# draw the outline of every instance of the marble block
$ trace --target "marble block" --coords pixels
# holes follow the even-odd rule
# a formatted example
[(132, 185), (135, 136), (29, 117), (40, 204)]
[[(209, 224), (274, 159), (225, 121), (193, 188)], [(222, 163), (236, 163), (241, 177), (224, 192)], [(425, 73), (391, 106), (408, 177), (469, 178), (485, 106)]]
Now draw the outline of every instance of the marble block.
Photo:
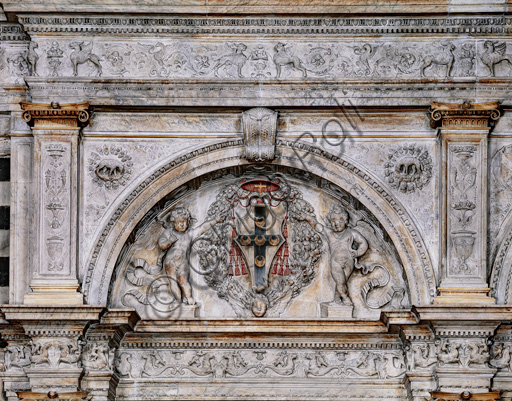
[(321, 309), (321, 318), (335, 318), (352, 319), (353, 309), (353, 305), (346, 305), (334, 302), (327, 303), (321, 303), (320, 307)]

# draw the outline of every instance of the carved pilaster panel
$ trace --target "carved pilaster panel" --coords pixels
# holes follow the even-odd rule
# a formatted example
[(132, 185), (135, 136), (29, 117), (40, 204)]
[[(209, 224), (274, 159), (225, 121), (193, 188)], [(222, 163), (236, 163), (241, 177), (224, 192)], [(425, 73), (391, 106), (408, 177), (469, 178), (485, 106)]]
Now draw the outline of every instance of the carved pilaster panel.
[(41, 240), (42, 248), (41, 253), (40, 275), (50, 274), (55, 275), (69, 275), (71, 271), (71, 257), (70, 252), (72, 245), (70, 214), (71, 210), (71, 180), (70, 173), (72, 144), (68, 142), (43, 142), (41, 146), (41, 187), (40, 198), (41, 212), (39, 218)]
[(481, 195), (483, 177), (480, 167), (486, 160), (478, 144), (453, 142), (447, 144), (448, 149), (447, 156), (448, 189), (447, 210), (447, 262), (446, 277), (473, 277), (477, 278), (482, 277), (485, 272), (481, 270), (485, 268), (485, 241), (486, 225), (483, 217), (487, 213), (484, 209), (486, 204), (483, 200)]
[(488, 290), (487, 279), (487, 169), (487, 138), (490, 130), (500, 117), (499, 102), (473, 104), (466, 102), (459, 104), (449, 104), (433, 102), (431, 106), (431, 127), (440, 127), (443, 153), (442, 185), (443, 206), (442, 219), (443, 223), (442, 238), (442, 269), (441, 296), (436, 299), (435, 303), (494, 303), (493, 299), (486, 296)]
[(35, 258), (34, 269), (30, 286), (34, 292), (25, 295), (24, 302), (30, 304), (82, 304), (82, 296), (76, 292), (78, 288), (76, 266), (77, 187), (78, 175), (78, 134), (81, 127), (89, 122), (88, 103), (71, 104), (61, 105), (57, 103), (47, 104), (22, 103), (22, 119), (31, 126), (35, 139), (33, 161), (36, 184), (34, 188), (34, 199), (36, 204), (33, 211), (34, 215)]

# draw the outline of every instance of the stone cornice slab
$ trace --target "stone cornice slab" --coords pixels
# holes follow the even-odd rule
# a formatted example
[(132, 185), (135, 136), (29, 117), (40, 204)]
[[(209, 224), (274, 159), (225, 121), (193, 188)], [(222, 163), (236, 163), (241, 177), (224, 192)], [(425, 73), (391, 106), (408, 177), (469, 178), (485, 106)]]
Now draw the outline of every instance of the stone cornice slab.
[(419, 316), (422, 321), (442, 321), (465, 322), (475, 321), (484, 322), (506, 322), (512, 320), (512, 306), (493, 305), (483, 306), (457, 305), (459, 306), (439, 305), (433, 305), (429, 306), (423, 306), (413, 307), (413, 311)]
[(167, 0), (162, 1), (156, 0), (141, 1), (131, 0), (92, 0), (81, 2), (77, 2), (70, 0), (47, 1), (43, 0), (4, 0), (2, 4), (6, 13), (41, 12), (97, 12), (99, 8), (104, 12), (137, 13), (198, 13), (205, 14), (216, 13), (239, 14), (289, 14), (290, 12), (308, 14), (345, 13), (428, 13), (489, 12), (502, 13), (510, 11), (510, 5), (506, 2), (498, 1), (473, 0), (462, 2), (456, 2), (452, 0), (404, 0), (399, 2), (382, 0), (375, 0), (364, 2), (351, 0), (333, 1), (307, 0), (289, 1), (269, 0), (245, 2), (241, 3), (233, 0), (183, 0), (179, 1)]
[(3, 313), (7, 321), (54, 321), (58, 323), (63, 323), (67, 321), (82, 321), (97, 320), (105, 309), (103, 306), (92, 306), (88, 305), (72, 306), (47, 306), (41, 307), (37, 306), (17, 305), (0, 305), (0, 309)]
[(504, 105), (510, 105), (510, 80), (481, 80), (477, 88), (474, 81), (461, 80), (440, 82), (429, 80), (420, 80), (402, 81), (394, 83), (384, 82), (325, 81), (321, 82), (298, 80), (282, 80), (273, 82), (249, 80), (226, 80), (222, 81), (146, 79), (48, 78), (27, 77), (26, 80), (33, 102), (57, 101), (61, 103), (89, 101), (92, 106), (106, 105), (119, 106), (202, 106), (276, 107), (285, 106), (335, 107), (348, 102), (353, 106), (426, 106), (432, 102), (441, 100), (451, 103), (456, 103), (463, 99), (469, 99), (474, 102), (499, 101)]
[(376, 333), (387, 333), (387, 329), (383, 323), (376, 321), (337, 320), (325, 319), (321, 320), (269, 319), (257, 319), (235, 320), (230, 319), (208, 320), (168, 320), (140, 321), (135, 330), (138, 334), (147, 332), (156, 333), (231, 333), (287, 334), (291, 333), (302, 334), (320, 334), (365, 333), (369, 334)]

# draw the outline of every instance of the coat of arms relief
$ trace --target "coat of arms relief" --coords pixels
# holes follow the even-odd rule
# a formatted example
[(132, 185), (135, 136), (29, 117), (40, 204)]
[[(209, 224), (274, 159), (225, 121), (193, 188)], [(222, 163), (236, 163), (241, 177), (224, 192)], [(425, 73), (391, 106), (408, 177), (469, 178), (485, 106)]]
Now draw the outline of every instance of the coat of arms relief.
[(378, 318), (381, 309), (397, 309), (409, 306), (407, 286), (402, 266), (391, 242), (375, 218), (351, 196), (319, 178), (304, 180), (279, 172), (265, 173), (243, 172), (239, 174), (228, 174), (168, 201), (148, 214), (127, 244), (118, 261), (115, 278), (111, 286), (110, 303), (114, 306), (134, 307), (145, 319), (171, 319), (180, 317), (235, 318), (309, 317)]

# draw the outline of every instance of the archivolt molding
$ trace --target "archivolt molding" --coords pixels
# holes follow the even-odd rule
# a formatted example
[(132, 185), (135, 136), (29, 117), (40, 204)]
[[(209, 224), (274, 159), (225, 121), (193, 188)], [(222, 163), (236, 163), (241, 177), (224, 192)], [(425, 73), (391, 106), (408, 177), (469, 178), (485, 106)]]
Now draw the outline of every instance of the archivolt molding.
[[(83, 288), (88, 304), (107, 304), (108, 289), (118, 255), (128, 237), (136, 225), (151, 208), (164, 196), (190, 180), (212, 171), (248, 162), (241, 159), (243, 140), (236, 140), (215, 144), (200, 148), (160, 165), (145, 179), (136, 186), (127, 190), (127, 196), (116, 205), (96, 241), (84, 272)], [(435, 279), (432, 264), (427, 250), (413, 221), (404, 207), (370, 174), (355, 166), (350, 162), (314, 146), (305, 143), (277, 140), (277, 150), (280, 156), (273, 164), (301, 169), (302, 160), (297, 152), (304, 152), (308, 160), (307, 166), (310, 172), (334, 183), (353, 195), (379, 219), (395, 245), (404, 266), (411, 291), (411, 303), (418, 305), (431, 303), (435, 294)]]
[(507, 304), (510, 302), (512, 277), (512, 265), (505, 262), (512, 260), (512, 213), (509, 213), (497, 237), (496, 242), (498, 245), (494, 252), (491, 254), (495, 256), (492, 266), (492, 270), (490, 283), (491, 291), (491, 296), (495, 297), (498, 304)]

